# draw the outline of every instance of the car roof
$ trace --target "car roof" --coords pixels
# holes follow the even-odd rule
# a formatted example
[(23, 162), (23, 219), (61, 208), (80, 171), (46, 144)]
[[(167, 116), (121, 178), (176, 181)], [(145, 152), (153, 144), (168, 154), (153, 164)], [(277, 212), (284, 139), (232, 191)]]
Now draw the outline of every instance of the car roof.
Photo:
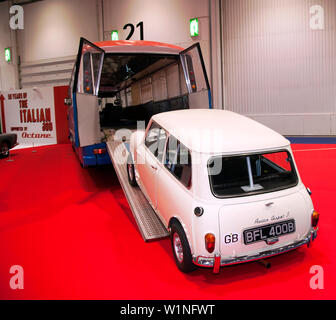
[(125, 53), (135, 52), (138, 53), (145, 53), (168, 54), (177, 54), (185, 49), (175, 45), (159, 42), (138, 40), (134, 41), (128, 40), (120, 40), (116, 41), (104, 41), (93, 43), (101, 48), (105, 50), (106, 53), (118, 53), (116, 52)]
[(152, 117), (153, 120), (173, 135), (190, 150), (202, 153), (228, 153), (232, 154), (236, 153), (260, 151), (272, 149), (284, 148), (289, 146), (290, 142), (280, 134), (265, 126), (251, 119), (233, 112), (229, 111), (214, 109), (189, 109), (166, 112), (157, 114)]

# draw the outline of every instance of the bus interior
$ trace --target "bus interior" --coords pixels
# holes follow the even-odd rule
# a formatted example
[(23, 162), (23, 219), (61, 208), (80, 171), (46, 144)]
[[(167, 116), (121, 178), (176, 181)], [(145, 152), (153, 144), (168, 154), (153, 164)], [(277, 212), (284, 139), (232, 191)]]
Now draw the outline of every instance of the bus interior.
[(137, 121), (144, 121), (146, 125), (154, 114), (172, 110), (185, 109), (189, 108), (188, 93), (179, 55), (150, 54), (121, 54), (107, 53), (105, 55), (102, 67), (100, 83), (98, 94), (100, 101), (100, 124), (102, 129), (110, 129), (126, 128), (135, 129), (137, 126)]

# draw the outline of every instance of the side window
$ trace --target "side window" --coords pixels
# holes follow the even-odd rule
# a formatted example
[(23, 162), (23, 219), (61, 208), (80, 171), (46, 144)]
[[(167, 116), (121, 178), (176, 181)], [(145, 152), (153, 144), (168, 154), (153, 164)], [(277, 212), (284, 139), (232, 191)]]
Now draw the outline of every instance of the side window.
[(102, 64), (103, 60), (103, 54), (94, 48), (87, 44), (83, 44), (82, 54), (79, 67), (78, 79), (77, 88), (77, 92), (82, 93), (93, 95), (98, 95)]
[(182, 144), (173, 136), (170, 136), (167, 144), (165, 162), (165, 166), (181, 183), (188, 188), (191, 186), (191, 155), (188, 149)]
[(150, 151), (160, 162), (162, 160), (166, 141), (167, 137), (166, 131), (160, 127), (154, 122), (151, 125), (150, 129), (149, 129), (145, 140), (145, 144)]
[(83, 58), (83, 70), (86, 70), (84, 71), (83, 80), (83, 89), (84, 93), (93, 94), (93, 88), (92, 69), (92, 57), (90, 52), (86, 52), (88, 53), (83, 54), (82, 60)]

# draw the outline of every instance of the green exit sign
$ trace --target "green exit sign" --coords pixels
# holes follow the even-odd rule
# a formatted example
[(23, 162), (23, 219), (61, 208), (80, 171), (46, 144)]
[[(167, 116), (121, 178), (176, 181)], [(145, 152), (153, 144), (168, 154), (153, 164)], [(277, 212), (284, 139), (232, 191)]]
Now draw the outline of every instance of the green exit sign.
[(117, 30), (113, 30), (112, 32), (111, 30), (111, 40), (119, 40), (118, 31)]
[(195, 37), (199, 36), (199, 23), (198, 18), (192, 18), (194, 19), (190, 19), (190, 33), (191, 37)]
[(5, 48), (5, 60), (6, 62), (10, 62), (11, 60), (11, 52), (10, 48)]

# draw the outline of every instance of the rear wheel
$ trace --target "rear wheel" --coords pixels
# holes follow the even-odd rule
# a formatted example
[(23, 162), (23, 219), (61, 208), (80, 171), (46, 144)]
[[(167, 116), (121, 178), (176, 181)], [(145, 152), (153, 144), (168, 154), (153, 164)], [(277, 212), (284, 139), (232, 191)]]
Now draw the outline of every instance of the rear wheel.
[(3, 142), (1, 143), (0, 152), (0, 156), (4, 158), (9, 156), (9, 146), (7, 142)]
[(178, 267), (182, 272), (187, 273), (194, 271), (196, 268), (192, 261), (192, 257), (190, 247), (187, 238), (183, 229), (181, 225), (177, 222), (173, 222), (171, 228), (171, 243), (175, 260)]
[(127, 172), (129, 184), (134, 187), (138, 186), (135, 178), (135, 170), (134, 165), (132, 159), (133, 158), (129, 155), (127, 162)]

